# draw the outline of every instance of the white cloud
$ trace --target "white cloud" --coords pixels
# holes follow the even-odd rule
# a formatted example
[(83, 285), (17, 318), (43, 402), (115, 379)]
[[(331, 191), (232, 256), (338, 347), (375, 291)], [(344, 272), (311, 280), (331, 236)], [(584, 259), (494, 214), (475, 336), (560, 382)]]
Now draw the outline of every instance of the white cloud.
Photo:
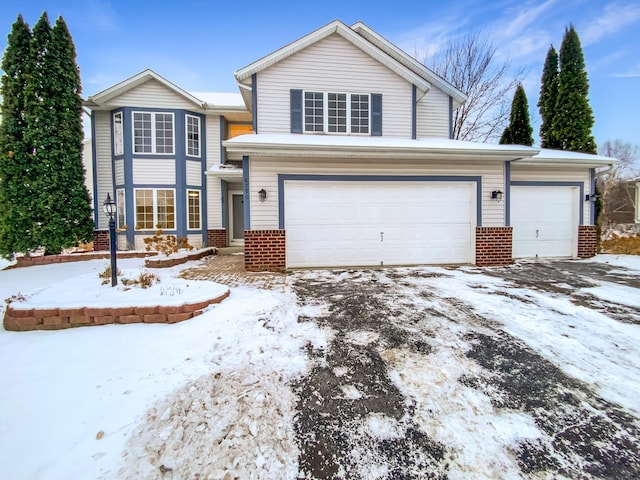
[(580, 38), (583, 45), (589, 45), (595, 43), (603, 37), (617, 32), (628, 26), (640, 21), (640, 5), (634, 4), (621, 5), (619, 4), (610, 4), (605, 7), (602, 13), (589, 24), (585, 27), (581, 28)]

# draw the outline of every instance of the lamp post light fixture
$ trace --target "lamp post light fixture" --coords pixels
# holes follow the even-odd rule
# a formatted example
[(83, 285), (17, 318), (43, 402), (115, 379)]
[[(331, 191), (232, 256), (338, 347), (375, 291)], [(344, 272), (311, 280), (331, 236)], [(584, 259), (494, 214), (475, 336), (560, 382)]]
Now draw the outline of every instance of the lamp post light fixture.
[(501, 190), (491, 191), (491, 198), (499, 202), (502, 200), (503, 196), (503, 192)]
[(107, 197), (103, 204), (103, 211), (108, 216), (109, 220), (110, 255), (111, 263), (111, 286), (113, 287), (117, 285), (117, 272), (116, 249), (115, 214), (116, 216), (116, 202), (111, 198), (109, 193), (107, 193)]

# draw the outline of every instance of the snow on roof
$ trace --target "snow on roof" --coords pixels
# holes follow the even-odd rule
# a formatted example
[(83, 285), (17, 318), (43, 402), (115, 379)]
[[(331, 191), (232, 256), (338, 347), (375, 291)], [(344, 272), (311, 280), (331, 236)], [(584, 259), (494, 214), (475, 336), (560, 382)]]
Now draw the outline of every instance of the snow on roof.
[(618, 160), (614, 158), (605, 156), (577, 152), (549, 149), (542, 148), (538, 154), (533, 157), (533, 159), (542, 160), (578, 160), (599, 162), (600, 161), (607, 164), (618, 163)]
[(387, 137), (287, 134), (254, 134), (237, 136), (222, 143), (229, 151), (240, 152), (244, 149), (258, 148), (267, 150), (282, 149), (319, 149), (324, 153), (330, 150), (352, 151), (356, 150), (369, 153), (391, 151), (395, 153), (405, 152), (466, 155), (473, 154), (518, 157), (531, 157), (539, 152), (538, 148), (515, 145), (502, 145), (472, 142), (440, 138), (428, 138), (414, 139)]
[(188, 93), (206, 103), (211, 107), (222, 107), (245, 108), (245, 104), (240, 93), (219, 92), (190, 91)]

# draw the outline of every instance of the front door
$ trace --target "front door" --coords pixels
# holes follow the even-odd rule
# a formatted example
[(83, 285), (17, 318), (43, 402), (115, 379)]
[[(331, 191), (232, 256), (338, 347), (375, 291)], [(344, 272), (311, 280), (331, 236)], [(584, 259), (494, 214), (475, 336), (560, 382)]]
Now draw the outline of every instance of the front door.
[(229, 191), (229, 244), (232, 246), (237, 246), (244, 245), (244, 210), (243, 191)]

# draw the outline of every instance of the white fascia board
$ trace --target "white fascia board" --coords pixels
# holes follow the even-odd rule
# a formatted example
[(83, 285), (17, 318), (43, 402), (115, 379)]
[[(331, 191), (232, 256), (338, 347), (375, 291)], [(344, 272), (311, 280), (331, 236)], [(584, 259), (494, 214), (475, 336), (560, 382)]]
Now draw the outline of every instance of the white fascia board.
[(484, 160), (507, 161), (531, 157), (539, 152), (538, 148), (520, 146), (484, 144), (445, 139), (425, 139), (415, 140), (402, 138), (291, 134), (242, 135), (221, 143), (229, 153), (237, 153), (245, 155), (277, 155), (289, 157), (337, 157), (382, 159), (405, 158), (464, 160)]
[(517, 160), (518, 164), (528, 165), (561, 166), (587, 167), (592, 168), (606, 166), (612, 166), (620, 162), (617, 159), (599, 155), (589, 154), (578, 152), (549, 149), (541, 149), (539, 154), (527, 159)]
[(340, 35), (355, 46), (412, 84), (425, 93), (432, 87), (426, 80), (383, 50), (379, 48), (337, 19), (321, 28), (283, 47), (234, 73), (235, 77), (240, 84), (245, 84), (252, 75), (274, 64), (335, 33)]
[(382, 50), (403, 65), (422, 77), (427, 81), (452, 97), (457, 105), (459, 105), (466, 102), (468, 98), (465, 94), (427, 67), (386, 39), (362, 22), (357, 22), (350, 27), (354, 31)]

